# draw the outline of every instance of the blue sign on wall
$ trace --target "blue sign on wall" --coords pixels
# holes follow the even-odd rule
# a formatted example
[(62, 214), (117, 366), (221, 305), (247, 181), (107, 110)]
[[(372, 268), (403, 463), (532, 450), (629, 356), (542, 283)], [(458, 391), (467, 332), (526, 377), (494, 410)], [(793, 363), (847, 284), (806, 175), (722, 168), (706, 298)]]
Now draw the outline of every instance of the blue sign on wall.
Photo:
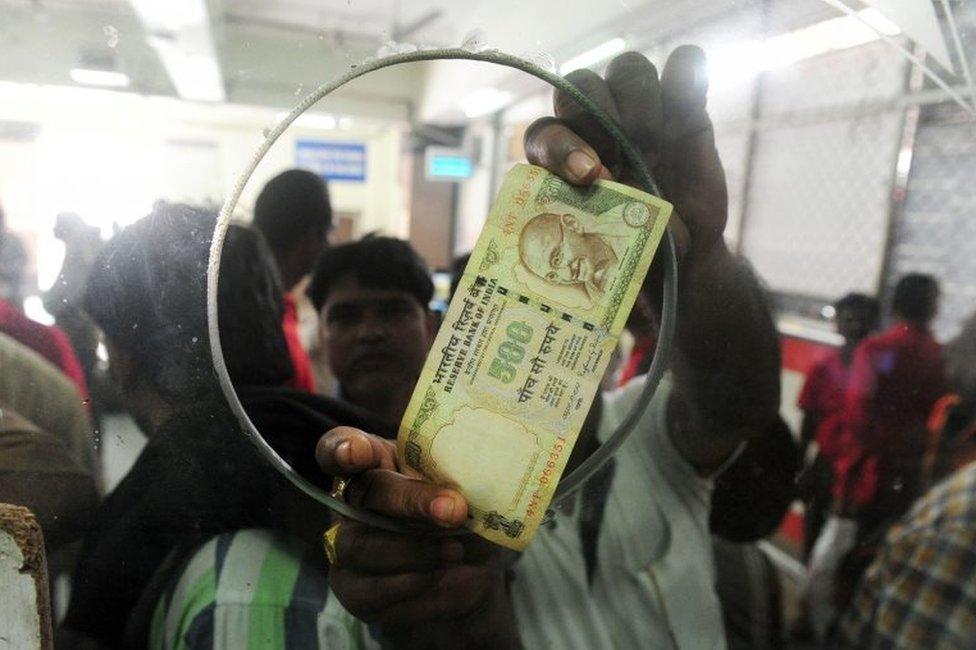
[(316, 173), (329, 181), (344, 181), (363, 182), (366, 178), (367, 157), (365, 144), (352, 142), (332, 142), (316, 140), (297, 140), (296, 145), (296, 165), (301, 168), (307, 169)]
[(429, 146), (425, 148), (425, 174), (428, 181), (457, 181), (470, 178), (474, 171), (474, 163), (471, 155), (466, 149), (457, 147)]
[(473, 172), (473, 167), (471, 159), (467, 157), (456, 156), (434, 155), (429, 158), (428, 163), (428, 177), (435, 178), (433, 177), (456, 179), (465, 179), (470, 178)]

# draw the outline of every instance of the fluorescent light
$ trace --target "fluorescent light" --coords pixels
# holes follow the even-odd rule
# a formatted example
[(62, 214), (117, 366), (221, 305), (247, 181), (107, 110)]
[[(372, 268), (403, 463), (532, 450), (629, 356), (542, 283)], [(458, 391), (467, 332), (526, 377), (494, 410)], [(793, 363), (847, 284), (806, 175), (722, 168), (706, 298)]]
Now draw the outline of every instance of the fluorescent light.
[(626, 41), (622, 38), (618, 37), (610, 40), (567, 60), (559, 68), (559, 74), (565, 75), (574, 70), (588, 67), (605, 60), (623, 51), (626, 46)]
[(352, 117), (347, 116), (342, 116), (338, 118), (338, 128), (343, 130), (347, 130), (352, 128), (354, 122)]
[(856, 12), (858, 16), (872, 27), (884, 34), (888, 36), (895, 36), (901, 33), (899, 26), (887, 18), (878, 10), (873, 7)]
[(188, 25), (197, 25), (206, 22), (206, 11), (202, 0), (129, 0), (142, 21), (157, 31), (175, 32)]
[(459, 104), (464, 114), (469, 118), (473, 118), (497, 111), (504, 106), (512, 101), (513, 97), (511, 93), (505, 91), (501, 91), (496, 88), (489, 87), (478, 89), (470, 93), (460, 100)]
[(179, 96), (184, 99), (197, 101), (218, 102), (226, 100), (220, 67), (218, 63), (205, 0), (130, 0), (148, 35), (146, 41), (155, 49)]
[(148, 37), (148, 42), (155, 49), (179, 96), (184, 99), (195, 101), (220, 102), (225, 100), (221, 71), (213, 54), (194, 52), (194, 47), (186, 47), (162, 38)]
[(860, 10), (856, 15), (833, 18), (796, 30), (771, 37), (765, 40), (743, 41), (709, 53), (709, 76), (713, 86), (731, 85), (748, 79), (764, 71), (788, 67), (796, 62), (830, 52), (849, 48), (880, 40), (879, 32), (889, 36), (898, 35), (901, 30), (874, 8)]
[(71, 78), (77, 83), (87, 85), (119, 88), (130, 86), (130, 78), (125, 74), (117, 71), (90, 69), (83, 68), (75, 68), (70, 71)]

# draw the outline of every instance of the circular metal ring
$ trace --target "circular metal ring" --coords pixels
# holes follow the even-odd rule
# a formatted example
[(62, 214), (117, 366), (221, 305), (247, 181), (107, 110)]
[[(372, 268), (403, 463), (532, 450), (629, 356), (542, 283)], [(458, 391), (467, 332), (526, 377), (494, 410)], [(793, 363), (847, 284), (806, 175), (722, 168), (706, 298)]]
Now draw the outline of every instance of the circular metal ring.
[[(207, 281), (207, 309), (210, 344), (214, 366), (223, 393), (233, 413), (262, 456), (300, 490), (344, 517), (394, 532), (451, 535), (467, 533), (466, 529), (446, 530), (430, 525), (392, 518), (354, 507), (332, 496), (300, 475), (265, 441), (247, 414), (233, 386), (222, 351), (219, 329), (217, 304), (219, 271), (223, 245), (233, 212), (247, 183), (257, 166), (284, 131), (303, 113), (324, 97), (351, 81), (373, 71), (405, 63), (436, 60), (464, 60), (491, 63), (523, 71), (544, 81), (575, 99), (616, 141), (642, 189), (657, 196), (662, 194), (639, 153), (613, 119), (569, 81), (528, 61), (496, 50), (472, 51), (461, 48), (419, 50), (366, 61), (336, 80), (324, 83), (304, 98), (266, 137), (242, 172), (220, 211), (211, 245)], [(640, 398), (616, 431), (594, 452), (559, 483), (546, 517), (551, 517), (554, 508), (571, 496), (606, 463), (635, 427), (654, 394), (666, 369), (673, 343), (677, 310), (678, 260), (670, 226), (658, 251), (664, 258), (664, 279), (662, 315), (657, 346)]]

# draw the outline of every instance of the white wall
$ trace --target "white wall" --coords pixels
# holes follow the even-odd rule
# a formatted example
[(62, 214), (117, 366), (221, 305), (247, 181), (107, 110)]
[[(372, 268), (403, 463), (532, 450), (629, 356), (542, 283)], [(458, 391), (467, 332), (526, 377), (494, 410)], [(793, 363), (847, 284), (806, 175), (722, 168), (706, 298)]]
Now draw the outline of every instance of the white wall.
[(481, 139), (481, 154), (470, 178), (460, 184), (457, 204), (454, 256), (470, 252), (473, 248), (488, 215), (489, 205), (494, 200), (494, 190), (490, 187), (493, 162), (493, 154), (495, 131), (490, 122), (485, 119), (470, 125), (466, 134), (467, 139)]
[[(263, 131), (275, 123), (275, 111), (251, 107), (199, 105), (166, 98), (148, 98), (131, 94), (0, 83), (0, 121), (30, 122), (39, 125), (38, 137), (32, 140), (0, 140), (0, 201), (5, 208), (10, 228), (37, 242), (39, 283), (43, 289), (52, 282), (60, 264), (60, 248), (51, 233), (54, 218), (59, 211), (75, 211), (109, 235), (114, 224), (125, 225), (146, 214), (156, 199), (220, 205), (263, 139)], [(357, 121), (347, 130), (289, 129), (271, 149), (246, 187), (241, 200), (242, 214), (246, 214), (267, 178), (293, 165), (296, 138), (361, 141), (367, 143), (368, 163), (366, 183), (332, 182), (330, 188), (334, 209), (359, 214), (358, 233), (379, 229), (403, 237), (407, 228), (398, 173), (401, 128), (397, 123)]]

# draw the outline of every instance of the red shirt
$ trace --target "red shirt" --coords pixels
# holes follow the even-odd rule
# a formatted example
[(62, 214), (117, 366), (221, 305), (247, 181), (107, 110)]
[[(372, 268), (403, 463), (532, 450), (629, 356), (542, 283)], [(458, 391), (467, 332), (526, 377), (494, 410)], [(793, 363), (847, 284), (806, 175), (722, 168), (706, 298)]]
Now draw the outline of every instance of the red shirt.
[(631, 352), (621, 372), (618, 382), (618, 386), (622, 387), (641, 372), (647, 356), (653, 353), (656, 345), (657, 337), (653, 336), (643, 336), (636, 339)]
[(54, 326), (47, 326), (30, 319), (18, 308), (0, 298), (0, 331), (39, 354), (61, 370), (77, 387), (82, 400), (88, 401), (89, 395), (83, 371), (68, 337), (62, 330)]
[(847, 487), (849, 500), (859, 505), (873, 498), (880, 481), (886, 481), (900, 472), (917, 473), (920, 469), (926, 445), (926, 421), (939, 397), (945, 393), (944, 359), (941, 347), (926, 328), (899, 322), (883, 333), (867, 338), (856, 350), (846, 393), (844, 421), (849, 443), (860, 451), (863, 467), (874, 467), (877, 474), (875, 485), (869, 485), (871, 472), (862, 473), (857, 466), (852, 468)]
[(297, 307), (294, 297), (290, 294), (285, 294), (284, 299), (285, 310), (282, 323), (282, 327), (295, 373), (292, 382), (292, 387), (309, 392), (315, 392), (315, 382), (310, 359), (301, 343), (298, 331)]
[(798, 400), (799, 409), (819, 417), (815, 438), (821, 454), (832, 461), (842, 456), (844, 451), (843, 440), (843, 429), (844, 397), (851, 369), (844, 363), (839, 350), (832, 350), (827, 353), (812, 367), (807, 376)]

